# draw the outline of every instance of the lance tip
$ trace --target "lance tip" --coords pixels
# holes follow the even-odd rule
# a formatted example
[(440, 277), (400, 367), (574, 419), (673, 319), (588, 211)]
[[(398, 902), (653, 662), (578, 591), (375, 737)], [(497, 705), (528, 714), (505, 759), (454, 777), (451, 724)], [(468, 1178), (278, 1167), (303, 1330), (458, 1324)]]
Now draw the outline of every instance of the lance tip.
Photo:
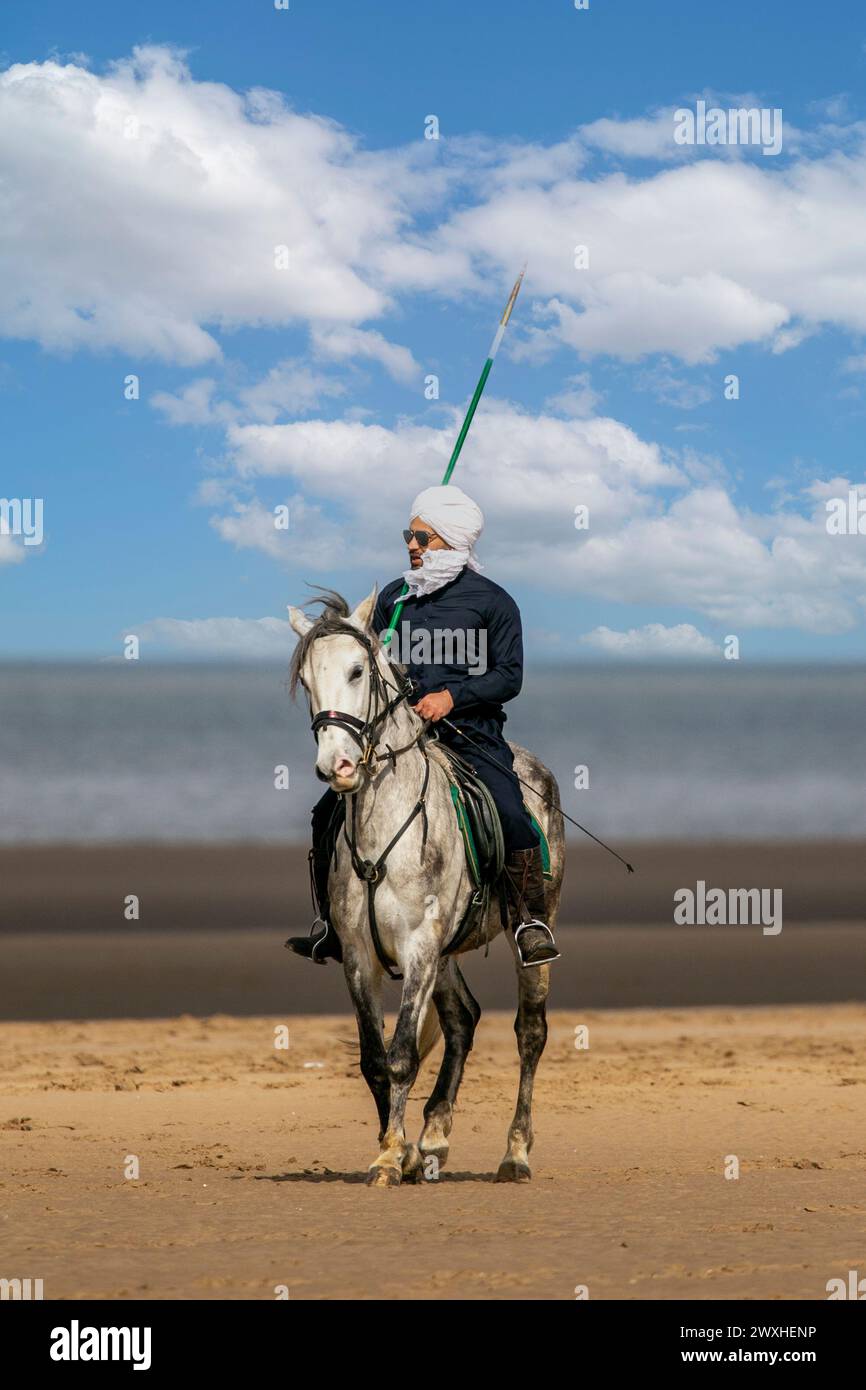
[(525, 274), (527, 263), (525, 263), (514, 285), (501, 320), (501, 324), (503, 328), (507, 325), (509, 320)]

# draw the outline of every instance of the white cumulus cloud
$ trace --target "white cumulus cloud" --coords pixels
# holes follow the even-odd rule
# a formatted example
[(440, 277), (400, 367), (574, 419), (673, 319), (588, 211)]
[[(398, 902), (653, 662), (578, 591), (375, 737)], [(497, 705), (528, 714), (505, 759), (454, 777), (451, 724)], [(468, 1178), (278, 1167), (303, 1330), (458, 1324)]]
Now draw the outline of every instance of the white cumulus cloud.
[(608, 655), (632, 657), (686, 658), (704, 658), (720, 655), (720, 647), (691, 624), (684, 624), (668, 627), (658, 623), (651, 623), (639, 628), (633, 628), (626, 631), (617, 631), (603, 625), (580, 637), (582, 642)]
[[(460, 135), (372, 152), (326, 114), (298, 114), (280, 93), (196, 80), (182, 54), (149, 44), (97, 74), (80, 61), (13, 64), (0, 74), (0, 251), (4, 267), (0, 332), (55, 348), (114, 348), (198, 366), (221, 355), (220, 333), (242, 326), (308, 325), (314, 352), (334, 361), (375, 360), (401, 382), (418, 374), (411, 351), (365, 325), (396, 309), (413, 293), (498, 298), (529, 256), (524, 298), (540, 312), (533, 334), (516, 327), (512, 338), (630, 360), (661, 351), (693, 364), (748, 342), (787, 352), (825, 324), (858, 334), (866, 332), (866, 127), (856, 122), (817, 130), (811, 143), (795, 131), (793, 158), (758, 162), (707, 149), (671, 164), (668, 106), (644, 116), (593, 121), (551, 145)], [(597, 152), (641, 160), (638, 176), (594, 168)], [(589, 248), (589, 268), (575, 269), (577, 244)], [(277, 247), (286, 247), (286, 268), (275, 266)]]
[[(847, 631), (861, 622), (866, 601), (866, 557), (860, 536), (830, 536), (818, 483), (760, 513), (738, 505), (717, 462), (685, 448), (676, 454), (644, 440), (619, 421), (604, 417), (579, 418), (521, 412), (506, 402), (492, 398), (478, 414), (471, 443), (461, 458), (461, 486), (480, 503), (487, 519), (478, 554), (491, 577), (553, 591), (629, 603), (684, 606), (717, 622), (744, 627), (795, 628), (820, 634)], [(404, 421), (393, 428), (354, 421), (303, 421), (285, 425), (229, 427), (227, 441), (240, 486), (253, 490), (264, 480), (287, 479), (309, 506), (302, 527), (279, 541), (279, 555), (288, 565), (352, 566), (378, 574), (384, 553), (394, 555), (395, 574), (405, 560), (399, 537), (418, 478), (439, 476), (452, 447), (458, 411), (441, 428)], [(242, 516), (236, 510), (212, 522), (227, 538), (275, 553), (272, 528), (247, 502)], [(843, 497), (849, 484), (838, 478), (832, 486)], [(586, 507), (589, 527), (575, 525)]]
[(156, 618), (138, 626), (138, 634), (144, 642), (193, 656), (214, 656), (250, 659), (288, 659), (297, 640), (288, 621), (270, 617), (247, 619), (235, 617), (212, 617), (203, 619)]
[[(274, 92), (237, 93), (222, 84), (194, 81), (183, 59), (165, 48), (144, 46), (100, 76), (72, 63), (17, 64), (0, 73), (0, 157), (4, 166), (2, 248), (6, 272), (0, 297), (0, 331), (54, 348), (113, 347), (197, 365), (221, 352), (210, 326), (273, 325), (301, 321), (349, 323), (382, 313), (387, 299), (364, 272), (371, 249), (380, 239), (394, 237), (404, 212), (390, 188), (387, 163), (364, 157), (351, 137), (330, 120), (296, 114)], [(287, 268), (276, 268), (275, 247), (287, 247)]]

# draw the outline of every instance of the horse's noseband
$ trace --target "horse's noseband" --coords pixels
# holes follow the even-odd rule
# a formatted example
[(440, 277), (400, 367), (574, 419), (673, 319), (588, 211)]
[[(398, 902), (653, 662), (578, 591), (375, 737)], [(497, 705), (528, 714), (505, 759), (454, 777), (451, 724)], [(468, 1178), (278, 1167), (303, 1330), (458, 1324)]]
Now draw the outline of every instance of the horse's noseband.
[(355, 716), (335, 710), (322, 710), (312, 719), (311, 728), (316, 738), (320, 728), (332, 725), (344, 728), (363, 750), (364, 746), (364, 737), (367, 731), (367, 724)]

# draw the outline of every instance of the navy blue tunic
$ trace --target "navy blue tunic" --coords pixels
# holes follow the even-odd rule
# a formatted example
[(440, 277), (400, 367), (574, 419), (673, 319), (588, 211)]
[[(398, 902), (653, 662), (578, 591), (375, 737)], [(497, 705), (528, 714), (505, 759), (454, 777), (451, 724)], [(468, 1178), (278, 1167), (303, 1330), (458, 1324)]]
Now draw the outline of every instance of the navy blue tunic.
[[(419, 697), (447, 689), (455, 703), (451, 717), (496, 722), (500, 730), (506, 718), (502, 705), (520, 693), (523, 676), (522, 622), (516, 603), (502, 587), (484, 576), (464, 567), (459, 575), (434, 593), (420, 598), (407, 598), (391, 646), (406, 666)], [(387, 585), (377, 599), (372, 628), (381, 638), (390, 620), (403, 584), (402, 578)]]
[[(518, 607), (501, 585), (465, 567), (458, 576), (431, 595), (406, 600), (396, 631), (397, 643), (391, 654), (402, 661), (414, 684), (413, 704), (425, 694), (448, 690), (455, 704), (447, 718), (471, 735), (473, 745), (439, 721), (434, 727), (441, 742), (454, 748), (476, 771), (493, 796), (500, 815), (506, 851), (532, 848), (539, 840), (523, 802), (523, 792), (513, 772), (513, 755), (501, 732), (506, 718), (502, 705), (520, 692), (523, 676), (522, 624)], [(381, 638), (393, 614), (394, 602), (403, 586), (402, 577), (389, 584), (379, 593), (372, 628)], [(328, 823), (337, 794), (328, 789), (313, 811), (314, 844)], [(478, 744), (496, 759), (496, 764), (483, 756)]]
[[(415, 686), (412, 704), (427, 694), (447, 690), (455, 703), (447, 718), (498, 760), (493, 763), (474, 746), (440, 721), (434, 727), (441, 741), (453, 748), (472, 765), (493, 796), (499, 811), (507, 851), (529, 848), (538, 843), (538, 837), (523, 803), (523, 792), (512, 770), (513, 756), (501, 732), (506, 718), (502, 705), (520, 693), (523, 677), (522, 625), (518, 606), (501, 585), (465, 567), (459, 575), (434, 593), (420, 598), (407, 598), (392, 641)], [(388, 625), (403, 583), (402, 577), (387, 585), (379, 594), (372, 627), (380, 637)]]

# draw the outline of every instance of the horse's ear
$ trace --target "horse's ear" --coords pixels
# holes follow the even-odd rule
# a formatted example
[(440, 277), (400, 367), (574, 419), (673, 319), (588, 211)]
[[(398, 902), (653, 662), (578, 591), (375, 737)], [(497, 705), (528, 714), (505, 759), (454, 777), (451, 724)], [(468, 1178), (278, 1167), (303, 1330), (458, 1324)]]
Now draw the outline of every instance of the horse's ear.
[(348, 620), (348, 621), (365, 633), (369, 630), (375, 608), (377, 597), (377, 586), (374, 585), (373, 589), (367, 597), (360, 602)]
[(303, 638), (313, 625), (313, 620), (301, 609), (293, 606), (288, 606), (288, 611), (290, 623), (297, 636)]

